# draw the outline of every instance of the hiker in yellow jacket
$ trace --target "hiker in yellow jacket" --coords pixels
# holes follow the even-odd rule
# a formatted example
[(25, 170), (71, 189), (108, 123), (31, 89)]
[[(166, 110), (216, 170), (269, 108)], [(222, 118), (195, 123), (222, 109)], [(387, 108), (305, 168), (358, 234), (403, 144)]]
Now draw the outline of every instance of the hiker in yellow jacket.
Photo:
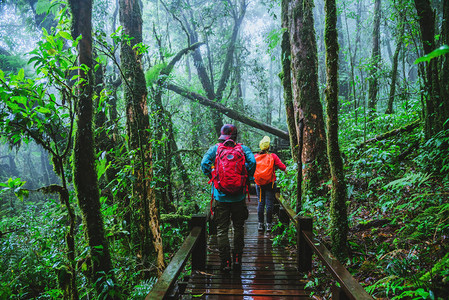
[(265, 135), (259, 144), (261, 151), (255, 155), (256, 163), (256, 170), (254, 174), (257, 195), (259, 200), (258, 207), (258, 230), (263, 231), (264, 229), (264, 222), (265, 206), (266, 208), (266, 228), (267, 232), (270, 232), (272, 228), (273, 203), (276, 189), (276, 177), (275, 170), (278, 169), (285, 171), (286, 167), (275, 153), (269, 153), (270, 143), (270, 138)]

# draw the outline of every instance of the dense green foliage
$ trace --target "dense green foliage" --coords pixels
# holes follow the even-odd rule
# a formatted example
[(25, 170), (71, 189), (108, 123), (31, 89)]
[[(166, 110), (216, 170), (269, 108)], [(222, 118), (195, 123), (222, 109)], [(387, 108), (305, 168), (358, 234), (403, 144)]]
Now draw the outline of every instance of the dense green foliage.
[[(447, 45), (439, 45), (435, 51), (423, 56), (419, 44), (419, 33), (413, 4), (405, 1), (382, 1), (382, 58), (377, 70), (368, 59), (373, 5), (368, 1), (338, 1), (338, 29), (340, 42), (339, 138), (347, 186), (346, 202), (349, 226), (347, 268), (374, 297), (390, 299), (444, 299), (449, 292), (449, 129), (443, 129), (431, 137), (425, 137), (422, 93), (424, 84), (418, 74), (425, 71), (422, 66), (432, 60), (449, 57)], [(32, 11), (27, 1), (0, 1), (0, 175), (0, 299), (59, 299), (63, 297), (71, 265), (76, 267), (79, 296), (84, 299), (99, 297), (90, 280), (90, 258), (79, 207), (74, 193), (72, 152), (78, 76), (76, 42), (70, 35), (70, 19), (64, 1), (37, 0), (38, 11)], [(154, 153), (152, 186), (156, 190), (165, 259), (169, 261), (187, 235), (190, 215), (206, 211), (210, 200), (210, 188), (199, 167), (203, 153), (216, 141), (210, 109), (165, 89), (165, 82), (175, 83), (203, 96), (207, 94), (190, 53), (186, 53), (167, 75), (160, 76), (172, 58), (187, 45), (187, 26), (196, 27), (205, 69), (214, 87), (218, 84), (227, 51), (237, 4), (233, 1), (170, 1), (142, 0), (144, 42), (138, 44), (147, 83), (151, 141)], [(133, 153), (129, 150), (122, 74), (118, 54), (119, 45), (130, 41), (113, 17), (116, 12), (115, 1), (95, 1), (95, 71), (103, 70), (105, 75), (94, 97), (97, 121), (104, 117), (104, 123), (96, 125), (96, 168), (101, 198), (101, 210), (111, 254), (116, 282), (122, 288), (123, 299), (143, 299), (157, 279), (154, 260), (142, 262), (130, 232), (140, 225), (130, 222), (129, 214), (136, 212), (130, 201), (135, 180)], [(277, 75), (281, 71), (280, 38), (284, 32), (279, 25), (280, 0), (250, 2), (237, 40), (229, 79), (220, 102), (256, 120), (287, 130), (281, 83)], [(331, 180), (317, 186), (319, 196), (304, 195), (301, 214), (314, 217), (315, 234), (330, 247), (330, 204)], [(296, 208), (297, 171), (288, 148), (278, 152), (287, 166), (287, 172), (278, 174), (283, 198)], [(390, 61), (387, 57), (390, 37), (402, 37), (403, 45), (399, 56), (397, 89), (394, 99), (394, 113), (385, 114), (391, 80)], [(316, 1), (315, 26), (318, 48), (318, 85), (323, 104), (325, 85), (323, 1)], [(313, 274), (307, 286), (315, 296), (328, 300), (330, 291), (329, 279), (323, 267), (315, 262)], [(237, 121), (240, 141), (257, 151), (258, 142), (265, 133)], [(376, 110), (368, 116), (367, 97), (369, 76), (378, 76), (379, 86)], [(276, 246), (295, 247), (295, 228), (289, 227), (273, 240)], [(68, 256), (71, 209), (75, 214), (74, 237), (75, 260)], [(407, 11), (403, 31), (396, 11)], [(50, 8), (51, 12), (44, 27), (37, 16), (45, 13)], [(420, 125), (397, 132), (391, 131), (412, 124)], [(105, 294), (115, 282), (106, 280)], [(12, 15), (19, 11), (25, 22)], [(224, 122), (236, 122), (221, 114)], [(105, 135), (109, 144), (101, 147)]]
[[(443, 300), (448, 290), (447, 254), (448, 250), (447, 237), (449, 233), (449, 179), (447, 171), (449, 167), (448, 152), (449, 133), (446, 129), (427, 141), (423, 137), (422, 127), (409, 132), (404, 133), (360, 147), (357, 139), (342, 130), (341, 140), (344, 145), (343, 153), (345, 157), (348, 187), (348, 210), (350, 230), (348, 238), (350, 247), (349, 259), (347, 264), (351, 272), (358, 278), (363, 279), (368, 291), (376, 297), (392, 299), (436, 299), (437, 295)], [(328, 243), (329, 205), (327, 197), (311, 199), (303, 205), (304, 213), (313, 216), (318, 236)], [(319, 267), (314, 270), (314, 276), (321, 278), (309, 286), (317, 293), (323, 295), (322, 290), (329, 290), (324, 269)], [(292, 186), (295, 182), (294, 172), (289, 172), (281, 181), (284, 198), (289, 199)], [(355, 125), (354, 119), (349, 118), (341, 122), (344, 128), (350, 127), (352, 134), (363, 131), (363, 127)], [(397, 112), (395, 120), (399, 126), (409, 123), (410, 111)], [(285, 233), (286, 242), (294, 243), (296, 238), (289, 229)], [(381, 126), (385, 121), (383, 116), (374, 120), (373, 124)], [(277, 240), (284, 238), (280, 235)]]

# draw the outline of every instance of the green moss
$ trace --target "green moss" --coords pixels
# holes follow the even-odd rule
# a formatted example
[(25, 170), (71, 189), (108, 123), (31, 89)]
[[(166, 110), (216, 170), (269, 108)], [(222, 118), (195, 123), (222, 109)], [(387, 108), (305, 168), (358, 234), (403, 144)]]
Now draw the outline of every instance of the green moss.
[(161, 72), (167, 65), (167, 63), (160, 63), (162, 64), (157, 64), (150, 68), (145, 74), (145, 78), (147, 86), (150, 86), (154, 84), (158, 79)]

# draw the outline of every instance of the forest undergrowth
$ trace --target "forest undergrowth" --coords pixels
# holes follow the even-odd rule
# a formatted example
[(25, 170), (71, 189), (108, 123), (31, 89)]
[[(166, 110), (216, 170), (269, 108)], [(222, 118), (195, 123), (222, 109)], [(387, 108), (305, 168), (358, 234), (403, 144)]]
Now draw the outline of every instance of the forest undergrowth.
[[(361, 145), (364, 139), (354, 136), (354, 132), (363, 132), (363, 122), (353, 126), (342, 126), (341, 141), (347, 179), (349, 230), (349, 254), (345, 266), (375, 299), (447, 299), (449, 294), (449, 257), (448, 253), (449, 219), (449, 131), (442, 131), (430, 139), (425, 140), (420, 127)], [(64, 253), (64, 236), (67, 212), (56, 200), (40, 201), (32, 192), (29, 197), (3, 205), (0, 226), (2, 231), (1, 252), (2, 257), (0, 298), (18, 295), (24, 298), (54, 299), (62, 296), (59, 286), (64, 279), (65, 262)], [(115, 273), (125, 294), (134, 299), (143, 299), (156, 280), (156, 276), (141, 280), (142, 272), (135, 268), (139, 263), (132, 255), (132, 243), (124, 243), (128, 234), (121, 223), (116, 221), (120, 218), (116, 205), (108, 205), (103, 197), (103, 211), (107, 233), (116, 267)], [(194, 189), (200, 191), (202, 196), (194, 201), (183, 197), (176, 203), (177, 213), (162, 214), (162, 228), (167, 262), (174, 255), (187, 233), (188, 216), (199, 211), (204, 211), (208, 203), (208, 186), (196, 181)], [(303, 214), (314, 216), (315, 234), (330, 248), (329, 227), (329, 181), (322, 184), (323, 196), (318, 198), (303, 197)], [(315, 260), (307, 287), (316, 299), (330, 299), (331, 281), (323, 265)], [(279, 174), (279, 183), (284, 199), (292, 199), (295, 192), (295, 164), (288, 163), (287, 174)], [(275, 245), (293, 249), (295, 241), (293, 227), (274, 239)], [(404, 126), (414, 121), (409, 115), (400, 122), (389, 121), (389, 126), (372, 128), (373, 132), (382, 132)], [(87, 251), (79, 251), (77, 257), (79, 270), (82, 274), (86, 269)], [(18, 192), (18, 182), (10, 182), (3, 185), (3, 191), (10, 189), (11, 196)], [(86, 297), (92, 292), (90, 286), (86, 282), (81, 284), (80, 295)], [(86, 249), (82, 242), (82, 227), (77, 232), (77, 249)], [(372, 124), (385, 124), (388, 115), (374, 120)], [(352, 128), (349, 133), (343, 128)], [(376, 134), (366, 134), (371, 138)], [(352, 122), (348, 119), (341, 122)], [(193, 164), (189, 169), (195, 169)]]
[[(449, 130), (442, 131), (430, 139), (425, 141), (420, 127), (393, 135), (389, 138), (374, 140), (361, 146), (364, 139), (356, 139), (351, 135), (358, 131), (363, 132), (362, 126), (348, 126), (342, 128), (357, 128), (349, 133), (342, 129), (340, 136), (345, 163), (348, 198), (349, 233), (348, 237), (349, 249), (348, 258), (345, 265), (353, 275), (375, 299), (449, 299), (449, 245), (448, 241), (449, 233)], [(330, 248), (329, 226), (329, 195), (316, 199), (303, 199), (303, 213), (314, 217), (315, 234)], [(331, 281), (323, 265), (315, 260), (311, 278), (307, 286), (316, 299), (331, 299)], [(291, 177), (295, 172), (293, 167), (289, 174), (281, 179), (286, 200), (291, 197)], [(391, 129), (407, 125), (411, 120), (403, 118), (403, 122), (392, 126), (392, 122), (384, 122), (390, 116), (383, 116), (371, 122), (374, 129), (377, 124), (389, 124)], [(285, 234), (275, 241), (282, 244), (281, 239), (290, 244), (294, 243), (294, 234), (292, 229)], [(329, 190), (329, 183), (323, 183), (323, 190)]]

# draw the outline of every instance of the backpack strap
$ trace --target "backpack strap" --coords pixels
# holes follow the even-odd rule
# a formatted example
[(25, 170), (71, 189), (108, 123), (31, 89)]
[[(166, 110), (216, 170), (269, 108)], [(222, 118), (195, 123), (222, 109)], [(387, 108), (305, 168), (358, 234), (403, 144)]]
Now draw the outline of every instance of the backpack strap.
[(216, 155), (215, 153), (214, 167), (211, 172), (211, 177), (209, 181), (208, 180), (208, 184), (212, 184), (213, 186), (213, 183), (217, 176), (216, 171), (217, 161), (219, 153), (220, 147), (222, 145), (221, 143), (217, 143), (216, 146), (217, 146)]
[(234, 140), (230, 139), (228, 139), (224, 141), (223, 144), (224, 145), (225, 145), (229, 142), (233, 144), (232, 145), (233, 147), (237, 145), (237, 144)]
[(215, 215), (214, 214), (213, 207), (214, 196), (213, 198), (213, 189), (210, 190), (212, 190), (211, 195), (210, 208), (211, 216)]
[(275, 164), (274, 159), (271, 153), (269, 153), (271, 157), (273, 160), (273, 168), (272, 179), (273, 177), (272, 185), (272, 189), (274, 188), (275, 178), (276, 177), (275, 172), (276, 168), (275, 170)]

